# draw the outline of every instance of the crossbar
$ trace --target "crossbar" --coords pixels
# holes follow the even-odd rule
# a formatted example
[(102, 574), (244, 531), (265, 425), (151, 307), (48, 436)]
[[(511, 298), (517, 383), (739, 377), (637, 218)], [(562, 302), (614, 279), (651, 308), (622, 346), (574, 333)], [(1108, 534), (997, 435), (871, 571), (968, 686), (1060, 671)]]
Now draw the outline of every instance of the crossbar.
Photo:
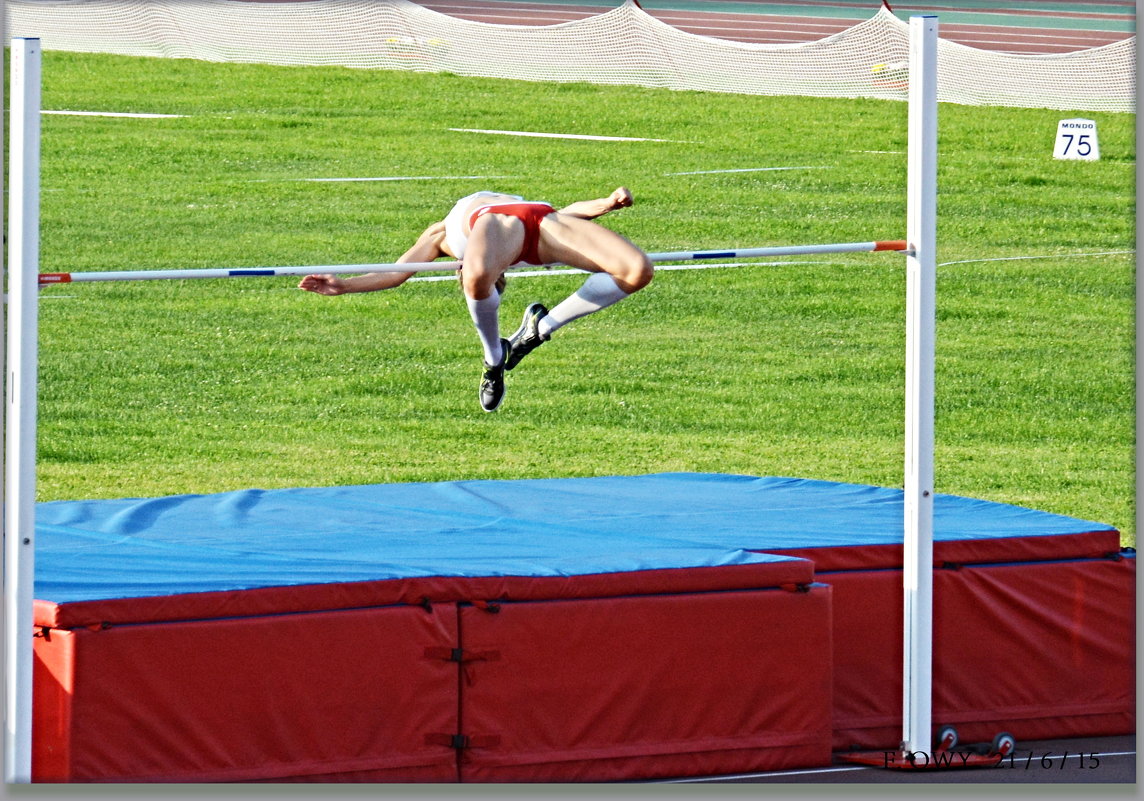
[[(46, 285), (64, 283), (151, 280), (215, 279), (255, 277), (292, 276), (327, 273), (348, 274), (382, 272), (419, 272), (456, 270), (462, 265), (459, 261), (268, 267), (178, 269), (168, 270), (39, 273), (39, 285)], [(859, 252), (911, 252), (907, 242), (902, 240), (778, 247), (764, 247), (728, 250), (662, 252), (647, 254), (653, 263), (682, 261)], [(511, 269), (539, 266), (519, 263)]]

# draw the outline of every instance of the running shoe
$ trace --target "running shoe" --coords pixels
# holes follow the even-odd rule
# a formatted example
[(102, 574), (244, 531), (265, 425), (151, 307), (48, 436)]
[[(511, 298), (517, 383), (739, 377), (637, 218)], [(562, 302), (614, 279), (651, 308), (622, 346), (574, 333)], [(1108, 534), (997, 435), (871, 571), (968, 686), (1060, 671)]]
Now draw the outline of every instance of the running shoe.
[(484, 370), (479, 389), (479, 398), (482, 409), (487, 412), (492, 412), (496, 410), (503, 400), (505, 392), (505, 377), (506, 363), (511, 353), (511, 345), (508, 339), (501, 339), (502, 355), (500, 364), (491, 366), (484, 363)]
[(549, 340), (550, 336), (541, 335), (538, 328), (539, 321), (548, 314), (548, 309), (542, 304), (537, 302), (529, 305), (525, 311), (521, 325), (510, 338), (511, 348), (510, 354), (505, 364), (505, 370), (511, 370), (528, 354), (544, 342)]

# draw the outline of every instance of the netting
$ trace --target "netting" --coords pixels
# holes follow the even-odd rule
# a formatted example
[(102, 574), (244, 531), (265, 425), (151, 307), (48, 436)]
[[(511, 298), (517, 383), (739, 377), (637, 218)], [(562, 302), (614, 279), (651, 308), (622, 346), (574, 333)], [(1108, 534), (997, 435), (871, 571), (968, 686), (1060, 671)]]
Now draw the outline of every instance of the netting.
[[(884, 7), (856, 26), (816, 42), (785, 45), (740, 43), (682, 32), (654, 18), (630, 0), (611, 11), (572, 22), (543, 26), (488, 24), (450, 17), (403, 0), (314, 0), (286, 3), (256, 3), (233, 0), (7, 0), (5, 11), (10, 36), (40, 38), (44, 49), (284, 65), (339, 65), (356, 68), (423, 71), (546, 82), (585, 82), (747, 94), (907, 99), (908, 25)], [(1054, 55), (1002, 54), (941, 40), (939, 47), (939, 100), (951, 103), (1134, 113), (1136, 92), (1136, 37), (1102, 47)]]

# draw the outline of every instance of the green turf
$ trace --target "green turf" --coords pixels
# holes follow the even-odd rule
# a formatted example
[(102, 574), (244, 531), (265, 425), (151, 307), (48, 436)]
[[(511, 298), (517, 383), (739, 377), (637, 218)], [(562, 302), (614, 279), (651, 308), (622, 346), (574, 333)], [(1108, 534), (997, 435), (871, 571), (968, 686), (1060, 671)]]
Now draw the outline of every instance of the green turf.
[[(41, 292), (40, 499), (140, 496), (248, 488), (510, 477), (630, 474), (670, 470), (782, 475), (897, 486), (902, 484), (904, 268), (899, 255), (789, 259), (781, 266), (663, 272), (639, 295), (563, 330), (513, 372), (501, 411), (485, 415), (476, 402), (481, 354), (458, 288), (453, 281), (413, 283), (393, 292), (326, 298), (295, 290), (293, 278), (65, 285)], [(287, 68), (48, 52), (45, 56), (44, 108), (186, 114), (182, 119), (43, 117), (43, 271), (356, 263), (393, 260), (459, 196), (488, 186), (560, 204), (630, 186), (637, 204), (603, 221), (652, 251), (904, 238), (906, 105), (889, 101), (748, 97), (571, 84), (559, 85), (331, 68)], [(1109, 523), (1134, 544), (1134, 257), (1072, 255), (1134, 248), (1134, 116), (945, 106), (941, 107), (936, 470), (937, 491), (1014, 503)], [(556, 302), (579, 286), (580, 277), (512, 277), (501, 316), (507, 333), (530, 301)], [(1067, 115), (1097, 119), (1103, 160), (1068, 163), (1052, 159), (1056, 122)], [(659, 138), (669, 142), (591, 142), (457, 133), (454, 127)], [(313, 183), (300, 178), (507, 175), (499, 180)], [(782, 166), (816, 169), (683, 175), (670, 173)]]

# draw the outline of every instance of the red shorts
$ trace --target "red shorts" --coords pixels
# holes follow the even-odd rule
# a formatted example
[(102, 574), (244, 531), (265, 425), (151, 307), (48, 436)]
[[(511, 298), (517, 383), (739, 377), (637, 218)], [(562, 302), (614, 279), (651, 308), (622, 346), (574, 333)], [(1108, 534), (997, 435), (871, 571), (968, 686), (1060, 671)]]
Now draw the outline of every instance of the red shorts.
[(518, 202), (520, 203), (497, 204), (481, 207), (470, 217), (470, 229), (480, 217), (488, 213), (499, 214), (515, 217), (523, 222), (525, 231), (522, 249), (516, 260), (535, 265), (543, 264), (538, 253), (541, 220), (549, 214), (555, 212), (554, 208), (548, 204), (535, 202)]

